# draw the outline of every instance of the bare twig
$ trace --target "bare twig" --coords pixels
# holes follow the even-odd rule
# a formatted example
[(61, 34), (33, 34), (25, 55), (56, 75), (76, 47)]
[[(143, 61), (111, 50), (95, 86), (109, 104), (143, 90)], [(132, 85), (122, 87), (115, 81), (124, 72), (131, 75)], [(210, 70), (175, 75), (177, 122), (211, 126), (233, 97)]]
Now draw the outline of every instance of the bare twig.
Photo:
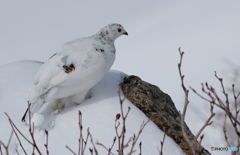
[(86, 138), (84, 138), (83, 133), (83, 126), (82, 119), (82, 115), (81, 111), (78, 111), (78, 121), (79, 131), (78, 146), (78, 153), (74, 152), (69, 146), (65, 146), (71, 153), (75, 155), (75, 154), (78, 155), (84, 155), (85, 153), (85, 152), (89, 138), (91, 135), (90, 130), (91, 129), (87, 128), (87, 133)]
[(84, 143), (82, 150), (83, 150), (82, 153), (83, 151), (83, 155), (86, 149), (87, 144), (89, 139), (89, 137), (91, 133), (90, 134), (90, 129), (88, 127), (87, 132), (86, 140), (83, 140), (83, 144)]
[(20, 132), (19, 131), (16, 127), (15, 125), (8, 114), (6, 112), (5, 115), (6, 115), (8, 119), (13, 132), (15, 135), (19, 143), (19, 144), (25, 155), (27, 155), (27, 153), (18, 135), (17, 131), (27, 139), (24, 140), (29, 140)]
[[(235, 116), (236, 115), (235, 117), (237, 117), (239, 112), (238, 109), (237, 105), (238, 101), (237, 103), (238, 95), (236, 93), (235, 86), (236, 85), (232, 84), (232, 92), (234, 100)], [(239, 93), (240, 95), (240, 92)]]
[(161, 147), (160, 151), (160, 155), (163, 155), (163, 147), (165, 140), (166, 133), (164, 132), (163, 138), (161, 142), (160, 143)]
[(108, 147), (107, 147), (103, 144), (99, 142), (96, 142), (96, 145), (98, 145), (102, 147), (107, 151), (107, 155), (112, 155), (115, 153), (112, 153), (112, 150), (114, 146), (116, 141), (116, 137), (114, 137), (113, 141), (109, 149)]
[[(236, 126), (236, 124), (240, 125), (240, 123), (238, 119), (239, 118), (234, 117), (234, 116), (230, 109), (229, 102), (228, 94), (226, 93), (224, 84), (223, 83), (223, 79), (218, 76), (216, 72), (215, 71), (215, 76), (218, 80), (222, 88), (222, 93), (224, 94), (225, 98), (225, 104), (223, 103), (218, 103), (220, 107), (221, 106), (222, 106), (222, 110), (223, 108), (226, 113), (228, 117), (233, 125), (234, 126)], [(237, 129), (236, 132), (239, 137), (240, 135), (240, 133)], [(219, 98), (217, 93), (216, 95), (215, 93), (215, 97), (218, 98)], [(233, 90), (234, 92), (233, 93), (235, 92), (234, 87)], [(236, 100), (237, 100), (237, 96), (236, 95)], [(212, 91), (211, 91), (212, 93), (214, 92)], [(234, 94), (235, 95), (237, 94)]]
[(50, 155), (49, 154), (48, 141), (49, 141), (48, 139), (48, 135), (49, 135), (47, 130), (45, 130), (46, 139), (46, 143), (44, 144), (46, 151), (46, 155)]
[[(123, 105), (123, 103), (125, 99), (125, 97), (122, 98), (121, 96), (121, 92), (119, 87), (118, 94), (119, 98), (120, 108), (121, 113), (116, 115), (115, 124), (115, 131), (118, 143), (118, 151), (119, 155), (123, 155), (124, 153), (124, 149), (126, 145), (125, 143), (126, 127), (126, 120), (131, 109), (129, 106), (128, 109), (126, 113), (127, 114), (124, 114)], [(119, 134), (118, 129), (120, 125), (119, 119), (121, 116), (122, 122), (122, 126), (121, 131)]]
[[(131, 109), (129, 106), (127, 112), (124, 112), (123, 107), (123, 103), (125, 99), (125, 97), (121, 98), (120, 89), (119, 91), (120, 113), (116, 115), (115, 122), (115, 132), (116, 136), (115, 136), (111, 145), (108, 149), (104, 144), (98, 142), (96, 143), (93, 141), (93, 137), (88, 127), (87, 131), (87, 135), (84, 139), (83, 132), (82, 118), (82, 114), (79, 110), (79, 119), (78, 123), (79, 127), (78, 152), (77, 153), (67, 145), (65, 146), (68, 151), (74, 155), (84, 155), (87, 145), (89, 138), (93, 148), (89, 148), (90, 155), (91, 154), (99, 155), (97, 154), (99, 154), (97, 149), (95, 145), (96, 144), (104, 148), (107, 152), (108, 155), (112, 155), (114, 154), (112, 150), (113, 150), (114, 146), (117, 140), (118, 142), (118, 155), (124, 155), (124, 151), (131, 143), (130, 153), (129, 151), (128, 155), (132, 155), (135, 151), (134, 149), (137, 142), (143, 130), (149, 121), (149, 119), (147, 122), (143, 122), (137, 134), (135, 136), (135, 134), (126, 141), (126, 130), (127, 132), (126, 125), (126, 121)], [(6, 152), (8, 153), (5, 155), (9, 155), (8, 151), (8, 147), (10, 144), (13, 135), (15, 135), (17, 139), (19, 144), (25, 155), (29, 155), (25, 149), (21, 140), (22, 139), (28, 143), (32, 146), (32, 155), (38, 154), (40, 155), (44, 154), (41, 151), (39, 146), (35, 138), (35, 126), (31, 119), (31, 112), (32, 111), (28, 110), (29, 120), (29, 124), (28, 122), (29, 127), (28, 130), (30, 137), (29, 139), (22, 131), (19, 130), (19, 129), (15, 124), (7, 113), (5, 113), (12, 129), (12, 131), (9, 139), (7, 145), (0, 141), (0, 155), (2, 155)], [(46, 155), (49, 155), (49, 134), (47, 130), (45, 130), (45, 134), (46, 136), (44, 145), (45, 149)], [(142, 153), (142, 142), (140, 142), (139, 145), (140, 152), (138, 153), (141, 155)], [(30, 109), (30, 102), (28, 105), (28, 109)], [(19, 154), (17, 151), (16, 149), (16, 153)], [(121, 119), (121, 123), (120, 122), (120, 117)], [(2, 149), (6, 149), (6, 151), (4, 150)]]
[(108, 155), (110, 155), (114, 146), (116, 141), (116, 137), (114, 137), (113, 142), (111, 146), (108, 150)]
[[(238, 103), (239, 93), (236, 92), (234, 83), (233, 85), (232, 83), (232, 89), (231, 93), (233, 97), (233, 101), (234, 103), (232, 106), (230, 103), (229, 93), (226, 91), (225, 86), (223, 82), (223, 78), (219, 77), (217, 73), (216, 71), (214, 74), (215, 77), (218, 81), (220, 85), (222, 94), (223, 94), (223, 97), (221, 97), (214, 87), (209, 85), (207, 82), (204, 84), (202, 84), (202, 91), (205, 96), (204, 96), (195, 90), (191, 88), (195, 94), (205, 101), (209, 103), (212, 109), (213, 109), (213, 106), (215, 106), (222, 110), (224, 113), (224, 119), (223, 130), (224, 138), (228, 146), (230, 146), (229, 137), (228, 139), (226, 123), (228, 118), (237, 136), (237, 142), (236, 146), (239, 147), (240, 145), (240, 128), (239, 130), (240, 125), (239, 118), (238, 119), (239, 114)], [(211, 110), (211, 114), (205, 125), (210, 124), (211, 124), (211, 120), (213, 116), (214, 118), (214, 114)], [(231, 107), (235, 108), (232, 111)]]
[(19, 133), (25, 140), (26, 141), (30, 144), (33, 145), (33, 143), (20, 131), (10, 117), (6, 112), (5, 115), (6, 115), (11, 126), (14, 133)]
[(227, 132), (226, 123), (226, 119), (227, 117), (225, 113), (224, 117), (224, 121), (223, 130), (225, 141), (226, 142), (229, 147), (230, 145), (230, 143), (228, 139)]
[[(36, 150), (39, 155), (42, 155), (42, 153), (39, 147), (39, 146), (36, 141), (35, 136), (35, 127), (33, 122), (32, 124), (31, 118), (30, 103), (28, 103), (28, 111), (29, 117), (28, 130), (30, 137), (30, 139), (26, 138), (28, 137), (22, 133), (22, 130), (21, 132), (7, 113), (4, 114), (7, 116), (7, 117), (13, 132), (17, 139), (19, 144), (25, 155), (27, 155), (27, 153), (23, 145), (21, 140), (20, 139), (20, 135), (23, 139), (23, 140), (27, 142), (31, 145), (32, 145), (32, 155), (34, 155)], [(45, 145), (47, 153), (47, 155), (49, 154), (48, 147), (48, 142)], [(47, 140), (48, 141), (48, 134), (46, 131)], [(10, 143), (10, 139), (8, 142), (8, 146)]]
[[(29, 130), (30, 134), (33, 144), (33, 148), (36, 149), (39, 154), (39, 155), (43, 155), (42, 154), (37, 144), (35, 138), (34, 133), (35, 127), (33, 122), (32, 126), (33, 127)], [(31, 125), (30, 124), (30, 126), (31, 126)]]
[(204, 137), (204, 135), (203, 133), (200, 137), (199, 144), (201, 144)]
[(195, 150), (193, 146), (194, 145), (192, 141), (191, 142), (185, 130), (185, 126), (184, 119), (185, 121), (186, 112), (188, 107), (189, 101), (189, 91), (186, 87), (184, 83), (184, 78), (185, 76), (183, 74), (181, 69), (182, 65), (183, 57), (184, 53), (181, 49), (180, 47), (178, 50), (179, 51), (180, 59), (179, 63), (178, 64), (178, 69), (181, 82), (181, 86), (183, 90), (185, 95), (185, 99), (183, 111), (181, 114), (181, 121), (182, 133), (184, 138), (190, 147), (193, 155), (195, 155)]
[[(93, 152), (94, 150), (95, 155), (98, 155), (99, 154), (93, 140), (92, 134), (90, 134), (90, 140), (93, 147)], [(91, 152), (91, 151), (90, 150), (90, 152)]]
[(130, 150), (131, 151), (127, 154), (130, 155), (134, 153), (134, 149), (137, 142), (139, 138), (143, 131), (143, 130), (147, 124), (148, 124), (150, 120), (147, 121), (142, 123), (138, 132), (136, 136), (134, 134), (133, 138), (132, 143)]
[(6, 155), (9, 155), (9, 148), (13, 135), (14, 131), (13, 133), (13, 130), (12, 130), (9, 137), (7, 144), (4, 144), (1, 140), (0, 143), (0, 152), (1, 154), (0, 155), (4, 155), (3, 154), (2, 146), (4, 148), (5, 152)]
[[(99, 142), (96, 142), (96, 145), (98, 145), (102, 147), (103, 148), (108, 152), (109, 150), (105, 145)], [(112, 152), (109, 154), (114, 154)]]
[[(114, 127), (116, 136), (114, 137), (112, 145), (109, 148), (105, 145), (99, 142), (95, 143), (100, 146), (106, 150), (108, 155), (114, 154), (112, 152), (113, 147), (117, 141), (117, 149), (118, 155), (124, 155), (124, 150), (129, 146), (130, 142), (131, 144), (130, 152), (128, 154), (128, 155), (132, 155), (135, 151), (134, 149), (137, 142), (144, 128), (147, 124), (150, 121), (148, 120), (147, 122), (143, 122), (136, 136), (135, 134), (126, 141), (126, 132), (127, 130), (126, 125), (126, 121), (129, 113), (131, 109), (128, 107), (127, 111), (125, 114), (123, 107), (123, 103), (125, 99), (125, 97), (121, 97), (121, 93), (120, 88), (118, 92), (120, 107), (120, 113), (116, 114), (115, 119)], [(141, 145), (142, 145), (141, 141), (139, 145), (140, 153), (141, 154), (142, 154)], [(93, 148), (92, 152), (94, 150), (94, 146)], [(121, 125), (121, 129), (120, 127)]]
[(197, 141), (197, 139), (198, 139), (205, 128), (213, 123), (212, 119), (215, 115), (215, 113), (213, 111), (214, 105), (212, 104), (210, 104), (210, 113), (211, 113), (209, 117), (201, 128), (200, 128), (195, 137)]
[(80, 111), (79, 112), (79, 127), (80, 133), (78, 141), (79, 142), (78, 149), (78, 155), (82, 154), (81, 150), (83, 142), (83, 136), (82, 132), (83, 128), (82, 123), (82, 115)]
[(7, 145), (7, 148), (9, 148), (13, 135), (13, 130), (12, 130), (9, 137)]
[(139, 151), (140, 149), (139, 155), (142, 155), (142, 142), (140, 142), (139, 145)]
[(77, 155), (78, 154), (74, 152), (70, 147), (66, 145), (66, 147), (65, 145), (66, 149), (70, 151), (73, 155)]
[(34, 133), (35, 131), (35, 126), (33, 122), (32, 124), (31, 116), (32, 116), (30, 108), (31, 104), (32, 103), (28, 102), (28, 107), (29, 121), (29, 132), (32, 142), (33, 149), (32, 154), (34, 154), (35, 150), (36, 149), (39, 155), (43, 155), (42, 154), (36, 142)]
[[(181, 114), (181, 124), (183, 137), (186, 141), (189, 146), (190, 146), (192, 154), (195, 155), (198, 150), (198, 148), (197, 146), (202, 142), (204, 135), (202, 135), (202, 133), (206, 127), (212, 124), (212, 120), (215, 115), (214, 111), (213, 113), (214, 105), (215, 104), (210, 104), (210, 115), (206, 121), (203, 125), (199, 130), (196, 135), (193, 139), (190, 139), (185, 130), (185, 118), (187, 110), (189, 103), (189, 90), (190, 89), (186, 88), (184, 81), (184, 75), (182, 72), (182, 65), (184, 52), (183, 52), (180, 47), (179, 50), (180, 60), (178, 64), (178, 69), (181, 82), (181, 86), (183, 90), (185, 98), (185, 100), (183, 110)], [(206, 101), (211, 101), (211, 100), (197, 93), (197, 91), (190, 87), (191, 90), (195, 93), (201, 98)], [(205, 89), (206, 88), (202, 87), (202, 90), (205, 91)], [(210, 95), (212, 100), (214, 97), (211, 95)], [(206, 87), (209, 88), (211, 88), (207, 85), (206, 83)], [(198, 138), (200, 138), (199, 142), (198, 143)], [(218, 100), (220, 101), (219, 97)], [(225, 90), (224, 91), (225, 93)]]

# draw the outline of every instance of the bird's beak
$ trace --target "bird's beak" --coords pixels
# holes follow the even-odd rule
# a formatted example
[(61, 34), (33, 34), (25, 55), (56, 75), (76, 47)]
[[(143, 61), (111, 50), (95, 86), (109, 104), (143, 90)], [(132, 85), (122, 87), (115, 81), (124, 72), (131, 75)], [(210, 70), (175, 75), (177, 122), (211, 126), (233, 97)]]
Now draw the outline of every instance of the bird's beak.
[(128, 35), (128, 33), (126, 32), (122, 33), (125, 35)]

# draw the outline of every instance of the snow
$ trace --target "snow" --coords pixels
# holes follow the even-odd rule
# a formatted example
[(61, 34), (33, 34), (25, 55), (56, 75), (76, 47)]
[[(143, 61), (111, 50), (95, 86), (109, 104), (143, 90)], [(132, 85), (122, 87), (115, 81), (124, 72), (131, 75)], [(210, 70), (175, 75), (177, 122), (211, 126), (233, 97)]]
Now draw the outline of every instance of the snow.
[[(109, 23), (116, 22), (121, 23), (129, 33), (128, 38), (123, 38), (116, 41), (116, 61), (113, 66), (113, 69), (121, 70), (128, 74), (135, 74), (147, 81), (158, 86), (172, 97), (177, 109), (182, 110), (183, 104), (183, 95), (180, 84), (177, 68), (177, 63), (179, 58), (177, 49), (180, 45), (186, 53), (184, 58), (183, 69), (187, 86), (190, 85), (195, 88), (200, 88), (200, 83), (207, 81), (216, 85), (213, 73), (216, 70), (224, 76), (230, 72), (231, 66), (226, 69), (226, 61), (235, 64), (239, 64), (240, 54), (239, 38), (240, 34), (239, 27), (240, 1), (226, 1), (212, 0), (192, 1), (188, 0), (178, 1), (141, 1), (137, 0), (116, 2), (111, 0), (95, 1), (71, 1), (67, 0), (39, 1), (23, 0), (21, 1), (0, 1), (0, 16), (1, 20), (0, 37), (0, 65), (18, 60), (29, 59), (45, 61), (51, 55), (57, 51), (64, 42), (94, 33), (101, 27)], [(11, 64), (16, 72), (9, 72), (7, 67), (0, 69), (4, 70), (1, 74), (0, 96), (1, 112), (6, 111), (13, 115), (15, 120), (19, 119), (26, 106), (22, 106), (26, 101), (33, 76), (37, 69), (37, 66), (26, 63), (28, 70), (20, 69), (25, 67), (23, 63), (21, 66)], [(186, 120), (191, 130), (196, 133), (208, 116), (208, 105), (206, 105), (197, 97), (190, 93), (190, 101), (189, 110), (187, 113)], [(223, 123), (219, 120), (214, 120), (218, 122), (211, 127), (206, 129), (203, 145), (208, 149), (213, 146), (226, 146), (222, 138), (221, 130), (218, 124)], [(0, 128), (1, 137), (5, 140), (9, 134), (6, 118), (0, 115), (0, 124), (4, 123), (4, 128)], [(213, 151), (213, 154), (227, 153), (225, 152)], [(9, 87), (8, 81), (12, 81), (10, 85), (15, 87)], [(24, 76), (26, 72), (32, 76)], [(7, 76), (2, 73), (7, 72)], [(11, 103), (16, 103), (13, 107)], [(16, 70), (20, 70), (18, 74)], [(24, 87), (21, 83), (25, 83)]]
[[(69, 107), (58, 114), (56, 116), (51, 123), (55, 126), (49, 130), (49, 149), (52, 154), (70, 154), (65, 147), (65, 144), (76, 150), (77, 148), (77, 141), (79, 136), (78, 121), (78, 110), (82, 111), (84, 131), (85, 133), (88, 126), (89, 127), (95, 141), (99, 141), (108, 146), (110, 146), (115, 135), (114, 125), (115, 115), (120, 112), (120, 108), (118, 94), (118, 85), (126, 75), (121, 72), (112, 70), (106, 75), (102, 81), (93, 88), (92, 93), (92, 97), (81, 104), (73, 107)], [(26, 101), (34, 76), (41, 64), (40, 62), (32, 61), (21, 61), (2, 66), (0, 69), (0, 88), (1, 92), (0, 101), (0, 120), (1, 124), (0, 133), (1, 140), (7, 141), (9, 134), (9, 124), (3, 112), (7, 112), (16, 124), (24, 133), (28, 132), (27, 127), (20, 120), (21, 116), (27, 106)], [(163, 136), (163, 133), (154, 123), (150, 122), (144, 130), (140, 138), (143, 143), (143, 154), (159, 154), (160, 146), (160, 142)], [(128, 101), (124, 101), (124, 106), (125, 112), (128, 107), (132, 107), (127, 122), (127, 137), (131, 136), (138, 131), (142, 122), (148, 120), (146, 116), (132, 104)], [(181, 150), (170, 137), (166, 137), (164, 148), (164, 152), (167, 154), (183, 154)], [(45, 139), (43, 131), (36, 130), (36, 138), (39, 144), (43, 144)], [(13, 142), (11, 146), (13, 151), (17, 148), (20, 153), (22, 149), (16, 143), (16, 139), (13, 139)], [(105, 154), (105, 150), (99, 147), (99, 154)], [(24, 143), (28, 151), (32, 151), (32, 147)]]
[[(112, 0), (94, 1), (85, 2), (81, 1), (58, 0), (33, 2), (30, 0), (23, 0), (21, 1), (1, 1), (0, 10), (0, 17), (2, 21), (0, 32), (0, 51), (1, 55), (0, 60), (0, 64), (5, 64), (16, 60), (29, 59), (45, 61), (51, 55), (64, 43), (69, 40), (90, 35), (97, 32), (99, 28), (107, 24), (115, 22), (122, 24), (129, 33), (128, 38), (121, 38), (116, 41), (117, 56), (113, 68), (124, 71), (128, 74), (136, 74), (148, 81), (157, 85), (170, 94), (176, 101), (182, 101), (182, 94), (174, 92), (181, 89), (177, 72), (178, 48), (180, 45), (186, 52), (186, 56), (184, 62), (184, 71), (188, 83), (197, 88), (201, 82), (208, 80), (212, 80), (214, 69), (221, 73), (226, 65), (225, 60), (238, 64), (240, 58), (239, 49), (240, 23), (238, 19), (240, 12), (239, 8), (240, 1), (234, 1), (230, 2), (221, 0), (208, 0), (194, 1), (188, 0), (180, 1), (174, 0), (172, 1), (154, 0), (150, 2), (135, 0), (130, 1), (124, 0), (120, 3), (113, 2)], [(180, 104), (179, 108), (183, 109)]]

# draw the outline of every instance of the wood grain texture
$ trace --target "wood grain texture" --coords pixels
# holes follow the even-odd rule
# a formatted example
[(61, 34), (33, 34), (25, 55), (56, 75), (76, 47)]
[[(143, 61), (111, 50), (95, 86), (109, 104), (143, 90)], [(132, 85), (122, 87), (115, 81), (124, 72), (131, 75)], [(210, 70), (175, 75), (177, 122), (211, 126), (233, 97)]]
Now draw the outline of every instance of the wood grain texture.
[[(186, 154), (193, 155), (190, 147), (183, 137), (181, 125), (181, 120), (179, 111), (176, 108), (170, 96), (162, 91), (156, 86), (146, 82), (142, 80), (138, 77), (133, 75), (131, 76), (125, 77), (123, 83), (120, 84), (121, 89), (128, 100), (130, 101), (142, 111), (151, 120), (162, 130), (177, 143)], [(195, 143), (194, 148), (197, 155), (209, 155), (210, 153), (203, 147), (199, 143)], [(190, 140), (194, 140), (195, 136), (191, 132), (186, 123), (184, 125), (187, 134)]]

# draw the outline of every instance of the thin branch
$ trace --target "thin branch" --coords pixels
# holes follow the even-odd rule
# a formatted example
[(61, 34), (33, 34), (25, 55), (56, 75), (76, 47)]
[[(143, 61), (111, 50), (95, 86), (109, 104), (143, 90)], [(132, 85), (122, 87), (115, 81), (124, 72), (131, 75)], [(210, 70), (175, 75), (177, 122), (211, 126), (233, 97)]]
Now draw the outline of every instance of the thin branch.
[(139, 151), (140, 149), (139, 155), (142, 155), (142, 142), (140, 142), (139, 145)]
[[(25, 155), (27, 155), (27, 153), (24, 147), (23, 146), (23, 145), (16, 131), (16, 128), (18, 132), (18, 130), (15, 126), (15, 125), (7, 113), (4, 114), (8, 117), (9, 122), (13, 132), (15, 135), (19, 143), (19, 144)], [(19, 133), (23, 135), (21, 132)]]
[(181, 69), (182, 65), (184, 52), (179, 47), (178, 52), (179, 50), (180, 60), (178, 64), (178, 69), (181, 82), (181, 86), (183, 90), (185, 95), (185, 99), (183, 111), (181, 115), (181, 121), (182, 133), (184, 138), (190, 147), (193, 155), (195, 155), (195, 151), (193, 145), (194, 145), (193, 142), (191, 142), (187, 134), (186, 135), (185, 126), (184, 119), (185, 121), (186, 112), (188, 107), (189, 101), (189, 91), (186, 87), (184, 83), (184, 78), (185, 76), (183, 74)]
[(6, 145), (1, 141), (0, 142), (0, 152), (1, 154), (0, 155), (4, 155), (3, 154), (2, 146), (4, 148), (5, 152), (6, 155), (9, 155), (9, 148), (13, 135), (13, 134), (14, 133), (12, 129), (8, 140), (8, 141)]
[(230, 146), (230, 143), (228, 139), (226, 125), (226, 115), (225, 113), (224, 118), (223, 131), (225, 140), (228, 146)]
[[(125, 143), (126, 127), (126, 120), (131, 109), (129, 106), (128, 109), (126, 113), (127, 114), (124, 114), (123, 105), (124, 99), (125, 101), (125, 96), (121, 97), (121, 93), (120, 88), (119, 86), (118, 93), (119, 100), (120, 106), (120, 114), (118, 114), (116, 115), (115, 124), (115, 131), (118, 143), (118, 151), (119, 155), (123, 155), (124, 153), (124, 149), (126, 145)], [(121, 131), (119, 134), (118, 129), (120, 125), (119, 119), (121, 116), (122, 120), (121, 118), (122, 122), (122, 126)]]
[[(39, 154), (40, 155), (42, 154), (37, 144), (35, 138), (34, 133), (35, 127), (33, 122), (32, 126), (32, 130), (29, 130), (31, 138), (33, 142), (33, 146), (37, 151)], [(30, 126), (31, 126), (31, 125), (30, 124)]]
[(108, 155), (110, 155), (114, 146), (116, 141), (116, 137), (114, 137), (113, 142), (111, 146), (108, 150)]
[[(230, 104), (229, 93), (226, 91), (225, 86), (223, 82), (223, 78), (219, 77), (217, 73), (216, 71), (214, 74), (214, 75), (220, 85), (222, 94), (223, 94), (223, 100), (213, 86), (211, 86), (206, 82), (204, 86), (202, 83), (202, 93), (206, 95), (208, 97), (205, 97), (192, 88), (191, 88), (194, 93), (202, 99), (210, 104), (210, 105), (213, 110), (213, 106), (215, 106), (221, 109), (224, 113), (224, 119), (223, 130), (224, 138), (228, 146), (230, 146), (229, 137), (228, 139), (226, 123), (228, 118), (231, 124), (231, 125), (235, 132), (237, 136), (237, 142), (236, 146), (239, 147), (240, 147), (240, 128), (239, 130), (240, 123), (238, 117), (239, 116), (238, 101), (239, 93), (236, 92), (234, 83), (233, 85), (232, 83), (232, 91), (231, 91), (234, 101), (233, 99), (234, 104)], [(211, 120), (214, 116), (214, 114), (211, 110), (211, 114), (209, 118), (203, 127), (209, 125), (207, 124), (211, 124)], [(200, 136), (200, 134), (197, 134), (197, 136)], [(233, 110), (230, 109), (233, 108)], [(198, 131), (201, 132), (203, 131)]]
[(80, 133), (78, 141), (79, 142), (78, 149), (78, 155), (80, 155), (80, 152), (82, 155), (83, 151), (82, 153), (81, 151), (83, 143), (83, 136), (82, 129), (83, 131), (82, 120), (82, 115), (80, 111), (78, 111), (79, 119), (79, 132), (80, 130), (79, 135)]
[(112, 150), (114, 146), (116, 141), (116, 136), (115, 138), (114, 136), (113, 141), (109, 149), (108, 147), (107, 147), (103, 144), (99, 142), (96, 142), (96, 145), (98, 145), (102, 147), (107, 151), (107, 155), (114, 155), (114, 153), (112, 153)]
[(74, 152), (70, 147), (66, 145), (66, 147), (65, 145), (66, 149), (70, 151), (73, 155), (77, 155), (78, 154)]
[[(90, 140), (93, 147), (93, 152), (94, 150), (95, 155), (98, 155), (99, 154), (94, 143), (93, 138), (91, 133), (90, 136)], [(91, 151), (90, 150), (90, 152), (91, 152)]]
[[(102, 147), (103, 148), (108, 152), (108, 148), (103, 144), (99, 142), (96, 142), (96, 145), (98, 145)], [(113, 154), (112, 151), (111, 154)]]
[(199, 130), (195, 137), (196, 141), (198, 139), (205, 128), (213, 123), (212, 119), (215, 115), (214, 111), (213, 113), (214, 104), (210, 104), (210, 113), (211, 113), (209, 117), (204, 124)]
[(10, 134), (10, 136), (8, 140), (7, 147), (8, 148), (9, 148), (13, 135), (13, 129)]
[(166, 133), (164, 132), (163, 138), (161, 142), (159, 143), (161, 144), (160, 155), (163, 155), (163, 147), (165, 140)]
[(85, 142), (83, 139), (83, 141), (84, 145), (82, 149), (83, 155), (86, 149), (87, 144), (89, 139), (90, 133), (90, 129), (88, 127), (87, 132), (87, 134)]
[(130, 155), (134, 153), (134, 149), (137, 142), (139, 138), (143, 131), (143, 130), (145, 127), (150, 121), (150, 120), (147, 121), (142, 123), (136, 137), (134, 134), (133, 138), (132, 143), (130, 150), (131, 151), (127, 154)]
[(46, 154), (49, 155), (49, 151), (48, 144), (49, 140), (48, 139), (48, 132), (49, 131), (45, 130), (46, 139), (46, 143), (44, 145), (46, 150)]
[[(85, 153), (85, 149), (86, 151), (87, 144), (91, 135), (90, 130), (91, 129), (87, 128), (87, 133), (86, 140), (83, 136), (83, 128), (82, 119), (82, 115), (81, 111), (78, 111), (78, 121), (79, 131), (78, 146), (78, 150), (77, 152), (79, 153), (74, 152), (69, 146), (65, 146), (71, 153), (75, 155), (75, 154), (78, 155), (84, 155)], [(89, 150), (92, 155), (93, 151), (92, 153), (90, 148)]]
[(29, 144), (33, 145), (33, 143), (20, 131), (10, 117), (6, 112), (5, 115), (6, 115), (11, 126), (14, 132), (15, 131), (16, 132), (17, 131)]

